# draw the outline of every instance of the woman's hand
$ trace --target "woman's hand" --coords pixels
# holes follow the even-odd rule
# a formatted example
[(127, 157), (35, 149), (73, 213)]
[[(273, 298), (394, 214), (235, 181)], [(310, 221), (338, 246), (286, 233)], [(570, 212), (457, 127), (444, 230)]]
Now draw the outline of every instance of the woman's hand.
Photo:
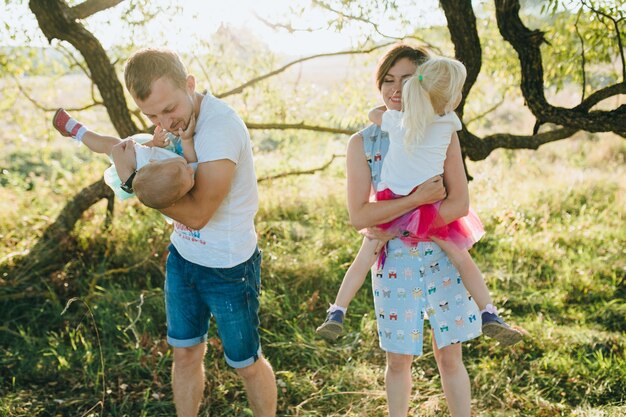
[(443, 183), (443, 178), (440, 174), (431, 178), (423, 183), (411, 194), (409, 196), (415, 204), (415, 207), (426, 204), (431, 204), (446, 198), (446, 190)]

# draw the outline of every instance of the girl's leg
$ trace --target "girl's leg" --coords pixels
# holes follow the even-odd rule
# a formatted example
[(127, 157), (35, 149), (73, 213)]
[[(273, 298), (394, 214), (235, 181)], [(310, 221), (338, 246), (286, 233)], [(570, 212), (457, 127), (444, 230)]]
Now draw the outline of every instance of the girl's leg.
[(85, 144), (93, 152), (110, 155), (113, 147), (122, 140), (118, 138), (109, 136), (101, 135), (90, 130), (73, 118), (63, 109), (58, 109), (53, 118), (53, 126), (65, 137), (71, 136), (76, 140)]
[(441, 378), (443, 388), (451, 417), (470, 417), (471, 411), (471, 393), (470, 380), (462, 359), (462, 347), (460, 343), (447, 346), (441, 349), (438, 348), (434, 336), (432, 339), (433, 350)]
[(464, 285), (477, 304), (480, 310), (486, 309), (488, 305), (493, 305), (493, 301), (480, 271), (467, 250), (459, 249), (454, 243), (439, 239), (431, 238), (445, 252), (452, 263), (456, 268), (460, 274)]
[(369, 270), (378, 257), (378, 254), (384, 243), (378, 240), (373, 240), (366, 237), (363, 240), (362, 245), (355, 259), (344, 276), (334, 304), (327, 310), (328, 314), (323, 324), (316, 329), (316, 333), (325, 338), (333, 340), (340, 336), (343, 330), (343, 320), (349, 304), (363, 284)]
[(482, 329), (482, 333), (499, 341), (501, 346), (508, 346), (516, 343), (522, 340), (523, 334), (518, 330), (510, 327), (498, 314), (482, 275), (480, 271), (469, 254), (468, 250), (460, 249), (450, 242), (432, 238), (448, 256), (453, 265), (457, 268), (465, 287), (473, 298), (481, 311)]
[(385, 384), (387, 396), (389, 417), (406, 417), (409, 409), (409, 401), (412, 389), (411, 368), (413, 356), (409, 355), (386, 352), (387, 362), (385, 373)]
[(345, 274), (335, 300), (335, 305), (347, 309), (349, 304), (355, 296), (357, 292), (362, 286), (370, 269), (376, 260), (381, 249), (385, 242), (364, 237), (362, 245), (355, 259)]

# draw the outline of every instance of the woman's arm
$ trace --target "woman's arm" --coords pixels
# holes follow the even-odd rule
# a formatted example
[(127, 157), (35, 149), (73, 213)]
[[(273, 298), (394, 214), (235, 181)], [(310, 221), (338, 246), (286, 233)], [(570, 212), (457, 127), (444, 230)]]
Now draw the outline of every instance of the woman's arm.
[(447, 197), (442, 203), (439, 209), (439, 214), (445, 223), (449, 223), (457, 219), (466, 216), (469, 210), (469, 196), (468, 185), (463, 163), (459, 139), (455, 131), (452, 136), (450, 144), (448, 147), (446, 159), (444, 163), (444, 183), (447, 193)]
[(437, 176), (420, 185), (416, 191), (408, 196), (396, 199), (377, 202), (370, 202), (370, 195), (372, 191), (370, 167), (366, 160), (363, 145), (363, 137), (357, 133), (350, 138), (347, 151), (347, 201), (351, 224), (357, 229), (372, 227), (391, 220), (421, 205), (437, 202), (445, 197), (445, 191), (441, 177)]

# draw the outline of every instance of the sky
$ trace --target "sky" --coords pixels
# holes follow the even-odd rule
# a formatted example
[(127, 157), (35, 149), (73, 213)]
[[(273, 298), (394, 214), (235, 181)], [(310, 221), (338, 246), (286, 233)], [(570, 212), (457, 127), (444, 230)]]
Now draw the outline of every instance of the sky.
[[(310, 1), (302, 0), (188, 0), (180, 2), (185, 6), (182, 12), (174, 16), (168, 15), (158, 15), (145, 31), (146, 36), (161, 38), (160, 29), (167, 28), (163, 45), (180, 51), (192, 47), (194, 37), (207, 38), (222, 24), (237, 28), (245, 28), (269, 45), (275, 52), (299, 56), (325, 52), (339, 51), (349, 48), (360, 33), (358, 29), (347, 30), (340, 34), (326, 28), (327, 24), (328, 14), (320, 10), (311, 10), (304, 16), (291, 21), (294, 27), (303, 28), (311, 27), (322, 29), (314, 32), (296, 32), (291, 34), (284, 30), (275, 30), (263, 23), (257, 16), (273, 22), (287, 22), (289, 18), (289, 7), (295, 4), (306, 4)], [(114, 8), (97, 14), (86, 19), (86, 23), (106, 48), (113, 46), (124, 33), (119, 16), (121, 12), (128, 9), (124, 3)], [(405, 5), (410, 18), (418, 25), (429, 25), (445, 23), (445, 19), (435, 0), (399, 0), (400, 4)], [(0, 6), (7, 9), (3, 12), (15, 17), (11, 23), (21, 25), (35, 38), (28, 43), (43, 46), (47, 43), (36, 26), (36, 21), (26, 4), (9, 4)], [(381, 31), (392, 36), (401, 34), (397, 23), (386, 21), (386, 15), (378, 18), (381, 23)], [(11, 42), (1, 29), (2, 44), (24, 42), (19, 40)], [(193, 15), (201, 16), (201, 20), (193, 24)]]

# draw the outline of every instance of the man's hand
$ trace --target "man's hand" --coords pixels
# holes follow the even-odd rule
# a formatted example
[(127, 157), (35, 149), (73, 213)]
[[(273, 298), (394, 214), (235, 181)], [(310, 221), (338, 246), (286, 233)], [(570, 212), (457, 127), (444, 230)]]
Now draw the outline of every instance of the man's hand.
[(195, 131), (195, 122), (196, 124), (195, 116), (193, 113), (188, 124), (185, 130), (181, 128), (179, 128), (178, 132), (178, 136), (182, 139), (180, 140), (186, 141), (193, 140), (193, 136)]
[(152, 145), (155, 146), (163, 148), (167, 146), (170, 142), (168, 138), (167, 137), (167, 131), (163, 129), (158, 124), (155, 128), (153, 137), (152, 141)]

